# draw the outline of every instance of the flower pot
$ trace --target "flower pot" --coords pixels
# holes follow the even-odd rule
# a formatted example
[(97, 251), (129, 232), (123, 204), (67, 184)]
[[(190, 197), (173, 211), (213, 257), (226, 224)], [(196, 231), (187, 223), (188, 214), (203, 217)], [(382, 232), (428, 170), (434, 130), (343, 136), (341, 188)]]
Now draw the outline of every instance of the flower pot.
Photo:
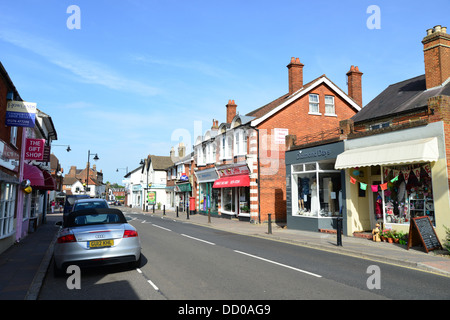
[(391, 243), (395, 242), (394, 241), (394, 239), (392, 238), (388, 238), (388, 242)]
[(399, 243), (400, 238), (399, 240), (399, 238), (395, 238), (394, 241), (395, 243)]
[(381, 236), (381, 239), (383, 242), (386, 241), (386, 237), (385, 236)]

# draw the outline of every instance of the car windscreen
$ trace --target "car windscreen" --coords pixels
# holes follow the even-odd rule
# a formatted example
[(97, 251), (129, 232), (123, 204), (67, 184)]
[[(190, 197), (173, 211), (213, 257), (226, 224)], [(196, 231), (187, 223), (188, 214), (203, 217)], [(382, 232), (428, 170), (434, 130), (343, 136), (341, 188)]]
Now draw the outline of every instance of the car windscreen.
[(88, 202), (84, 202), (76, 203), (73, 208), (73, 211), (95, 208), (106, 208), (108, 207), (105, 201), (90, 201)]
[(94, 209), (90, 210), (85, 210), (74, 212), (70, 214), (65, 225), (67, 227), (75, 227), (92, 225), (107, 224), (118, 224), (127, 223), (126, 219), (121, 211), (112, 209)]

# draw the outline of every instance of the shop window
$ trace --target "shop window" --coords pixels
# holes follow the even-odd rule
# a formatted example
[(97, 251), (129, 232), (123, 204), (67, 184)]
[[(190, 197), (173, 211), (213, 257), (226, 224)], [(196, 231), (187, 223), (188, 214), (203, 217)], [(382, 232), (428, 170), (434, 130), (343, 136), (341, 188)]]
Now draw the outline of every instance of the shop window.
[(304, 171), (300, 171), (303, 165), (293, 165), (292, 178), (292, 215), (296, 216), (315, 217), (325, 217), (338, 216), (340, 213), (340, 207), (342, 203), (341, 180), (340, 170), (328, 170), (335, 163), (327, 162), (321, 163), (310, 163), (304, 164)]
[(0, 238), (7, 237), (11, 235), (14, 231), (14, 215), (15, 205), (16, 189), (16, 185), (9, 183), (1, 183), (0, 186)]
[(423, 164), (419, 164), (404, 166), (383, 167), (383, 176), (387, 189), (383, 190), (384, 198), (384, 219), (386, 223), (409, 224), (412, 218), (423, 216), (428, 216), (433, 223), (435, 223), (434, 201), (433, 196), (431, 172), (431, 167), (428, 162)]
[(235, 199), (235, 194), (236, 188), (223, 188), (222, 191), (222, 206), (224, 211), (231, 212), (236, 212)]

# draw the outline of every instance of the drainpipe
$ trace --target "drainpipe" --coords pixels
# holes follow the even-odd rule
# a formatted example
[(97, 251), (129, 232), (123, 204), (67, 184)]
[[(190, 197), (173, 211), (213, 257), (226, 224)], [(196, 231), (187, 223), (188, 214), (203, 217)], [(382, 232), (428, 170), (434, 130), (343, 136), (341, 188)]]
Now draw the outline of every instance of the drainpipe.
[(257, 182), (258, 188), (258, 223), (261, 224), (261, 216), (260, 197), (260, 155), (260, 144), (259, 139), (260, 141), (260, 136), (259, 129), (255, 127), (254, 129), (257, 131), (257, 156), (258, 174), (258, 184)]

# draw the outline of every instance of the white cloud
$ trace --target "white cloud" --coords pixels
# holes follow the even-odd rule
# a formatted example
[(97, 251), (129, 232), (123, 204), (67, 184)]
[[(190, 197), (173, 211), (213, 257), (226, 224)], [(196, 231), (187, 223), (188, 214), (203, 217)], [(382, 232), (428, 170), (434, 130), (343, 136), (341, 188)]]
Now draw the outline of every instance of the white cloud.
[(6, 30), (4, 29), (0, 31), (0, 39), (39, 55), (51, 63), (59, 67), (69, 71), (76, 76), (78, 80), (82, 82), (104, 86), (110, 89), (123, 91), (138, 94), (144, 96), (153, 96), (160, 93), (159, 89), (130, 78), (118, 73), (105, 64), (78, 56), (59, 46), (59, 44), (44, 38), (38, 37), (13, 30)]

